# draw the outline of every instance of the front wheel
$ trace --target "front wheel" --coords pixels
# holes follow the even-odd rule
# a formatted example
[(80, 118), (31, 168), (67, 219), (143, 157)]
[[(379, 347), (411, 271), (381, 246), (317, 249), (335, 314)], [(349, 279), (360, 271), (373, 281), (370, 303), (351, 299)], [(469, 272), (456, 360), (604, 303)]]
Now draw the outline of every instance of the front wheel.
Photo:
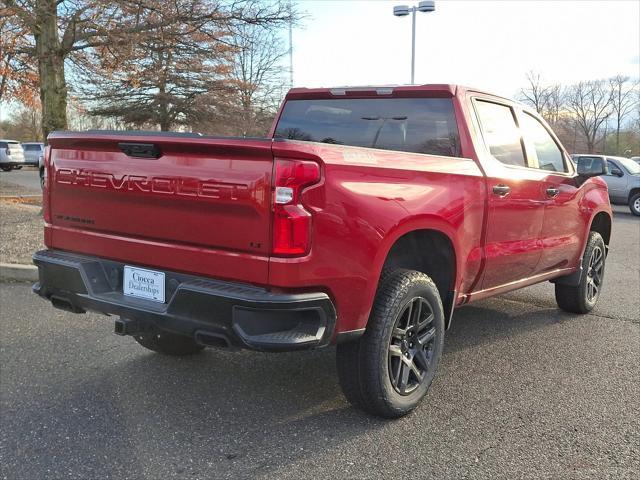
[(629, 206), (630, 210), (633, 215), (640, 216), (640, 192), (638, 192), (631, 196), (629, 200)]
[(580, 281), (578, 285), (566, 285), (555, 283), (555, 295), (558, 306), (567, 312), (583, 314), (590, 312), (595, 306), (601, 293), (604, 277), (606, 254), (606, 248), (602, 237), (599, 233), (591, 231), (589, 235), (582, 262), (582, 273)]
[(407, 270), (397, 270), (381, 280), (365, 333), (359, 340), (337, 345), (337, 364), (340, 383), (346, 397), (354, 405), (374, 415), (389, 418), (401, 417), (412, 411), (426, 394), (432, 382), (442, 353), (444, 336), (444, 313), (438, 289), (428, 276), (420, 272)]

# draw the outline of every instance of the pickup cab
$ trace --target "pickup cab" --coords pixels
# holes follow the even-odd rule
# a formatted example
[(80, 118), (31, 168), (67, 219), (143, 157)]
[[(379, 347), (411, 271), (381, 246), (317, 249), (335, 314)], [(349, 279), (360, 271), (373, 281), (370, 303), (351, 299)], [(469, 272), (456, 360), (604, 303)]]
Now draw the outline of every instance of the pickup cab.
[(115, 316), (115, 333), (133, 336), (143, 347), (169, 355), (193, 354), (208, 346), (276, 351), (318, 348), (336, 344), (338, 379), (349, 402), (381, 417), (398, 417), (411, 411), (426, 394), (436, 372), (455, 307), (541, 282), (553, 281), (559, 308), (576, 313), (590, 312), (601, 294), (612, 216), (605, 181), (606, 163), (592, 159), (574, 164), (550, 128), (535, 112), (516, 102), (474, 89), (451, 85), (417, 86), (320, 89), (293, 89), (287, 94), (268, 138), (220, 138), (187, 133), (100, 131), (51, 133), (45, 157), (44, 198), (44, 238), (47, 249), (34, 254), (40, 280), (32, 289), (56, 307), (76, 313), (92, 311)]

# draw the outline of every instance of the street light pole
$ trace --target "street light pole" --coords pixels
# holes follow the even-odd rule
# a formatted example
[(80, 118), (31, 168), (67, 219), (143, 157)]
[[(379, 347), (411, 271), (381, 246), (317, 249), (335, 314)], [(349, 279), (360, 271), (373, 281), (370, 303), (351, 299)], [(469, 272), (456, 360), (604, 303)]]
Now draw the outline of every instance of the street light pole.
[(415, 84), (415, 41), (416, 19), (416, 9), (414, 6), (412, 9), (412, 40), (411, 63), (411, 84)]
[(289, 16), (290, 16), (288, 24), (289, 44), (289, 89), (293, 88), (293, 27), (292, 25), (293, 19), (292, 20), (293, 15), (293, 7), (292, 0), (290, 0), (288, 4)]
[(393, 10), (393, 15), (398, 17), (407, 16), (410, 12), (412, 15), (412, 34), (411, 67), (411, 84), (415, 84), (415, 41), (416, 19), (416, 11), (418, 11), (426, 13), (435, 11), (435, 1), (431, 0), (424, 0), (419, 2), (417, 6), (410, 7), (406, 5), (395, 6)]

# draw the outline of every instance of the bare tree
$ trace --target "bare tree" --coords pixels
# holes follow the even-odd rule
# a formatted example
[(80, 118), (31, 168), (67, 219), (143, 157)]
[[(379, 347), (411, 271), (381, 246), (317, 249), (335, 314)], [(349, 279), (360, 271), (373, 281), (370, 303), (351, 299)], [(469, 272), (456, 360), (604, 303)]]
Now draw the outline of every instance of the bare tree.
[(611, 102), (616, 131), (616, 154), (620, 154), (620, 133), (623, 122), (628, 115), (637, 107), (637, 101), (634, 92), (638, 87), (638, 82), (631, 83), (628, 76), (617, 75), (609, 80), (612, 98)]
[[(51, 0), (0, 0), (0, 6), (17, 19), (20, 25), (29, 32), (30, 44), (23, 51), (36, 60), (38, 68), (42, 114), (42, 130), (45, 137), (53, 129), (67, 129), (67, 81), (65, 73), (65, 61), (81, 51), (102, 48), (107, 50), (116, 46), (133, 45), (150, 32), (155, 33), (161, 29), (174, 25), (188, 26), (205, 22), (240, 21), (256, 24), (266, 24), (285, 21), (291, 18), (288, 9), (277, 0), (273, 4), (258, 0), (175, 0), (163, 3), (152, 0), (77, 0), (73, 1)], [(175, 7), (175, 15), (170, 17), (153, 14), (162, 6), (169, 3)]]
[(529, 86), (520, 90), (520, 95), (523, 101), (533, 107), (541, 115), (543, 115), (546, 109), (549, 96), (549, 87), (542, 84), (540, 75), (530, 70), (526, 75)]
[(602, 127), (612, 113), (612, 95), (605, 80), (601, 80), (580, 82), (568, 88), (566, 98), (567, 108), (574, 118), (577, 128), (585, 137), (587, 149), (588, 153), (594, 153), (595, 146), (598, 141), (598, 135)]
[(566, 103), (566, 95), (565, 90), (560, 84), (555, 84), (548, 87), (547, 92), (545, 109), (542, 115), (549, 124), (553, 126), (557, 125), (562, 118)]
[(235, 29), (233, 43), (235, 50), (233, 61), (233, 68), (231, 74), (233, 78), (241, 109), (241, 117), (240, 128), (244, 136), (258, 134), (262, 129), (257, 123), (259, 119), (264, 117), (264, 112), (273, 111), (277, 105), (278, 100), (273, 93), (279, 92), (279, 88), (282, 83), (280, 61), (287, 52), (277, 34), (273, 29), (252, 25), (241, 25)]

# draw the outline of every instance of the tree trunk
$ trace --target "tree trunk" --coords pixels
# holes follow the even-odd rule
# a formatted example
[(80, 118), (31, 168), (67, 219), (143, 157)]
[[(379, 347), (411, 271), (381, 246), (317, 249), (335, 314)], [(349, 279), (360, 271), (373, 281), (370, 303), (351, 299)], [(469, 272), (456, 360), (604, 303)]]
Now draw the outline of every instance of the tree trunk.
[(595, 139), (592, 140), (590, 136), (587, 136), (586, 142), (587, 144), (587, 153), (591, 154), (594, 153), (595, 143)]
[(165, 87), (162, 83), (159, 89), (158, 102), (159, 103), (158, 110), (158, 122), (161, 131), (169, 131), (171, 127), (171, 123), (167, 96), (165, 92)]
[(621, 120), (618, 116), (616, 128), (616, 149), (615, 154), (618, 155), (620, 154), (620, 146), (619, 148), (620, 142), (620, 128)]
[(40, 82), (40, 96), (42, 108), (42, 119), (41, 123), (42, 133), (45, 139), (52, 130), (67, 130), (67, 117), (66, 113), (67, 101), (67, 92), (64, 68), (64, 55), (62, 51), (58, 34), (57, 15), (57, 6), (55, 0), (38, 0), (36, 8), (36, 16), (38, 28), (35, 34), (36, 49)]
[(171, 127), (171, 123), (166, 114), (165, 112), (161, 117), (159, 125), (160, 126), (160, 130), (164, 132), (169, 131)]
[(168, 65), (171, 59), (171, 55), (170, 52), (165, 60), (164, 56), (164, 52), (160, 51), (160, 60), (163, 73), (160, 79), (160, 83), (158, 87), (159, 91), (157, 98), (158, 98), (159, 108), (159, 115), (158, 122), (161, 131), (169, 131), (171, 127), (171, 124), (169, 112), (169, 99), (166, 90), (166, 86)]

